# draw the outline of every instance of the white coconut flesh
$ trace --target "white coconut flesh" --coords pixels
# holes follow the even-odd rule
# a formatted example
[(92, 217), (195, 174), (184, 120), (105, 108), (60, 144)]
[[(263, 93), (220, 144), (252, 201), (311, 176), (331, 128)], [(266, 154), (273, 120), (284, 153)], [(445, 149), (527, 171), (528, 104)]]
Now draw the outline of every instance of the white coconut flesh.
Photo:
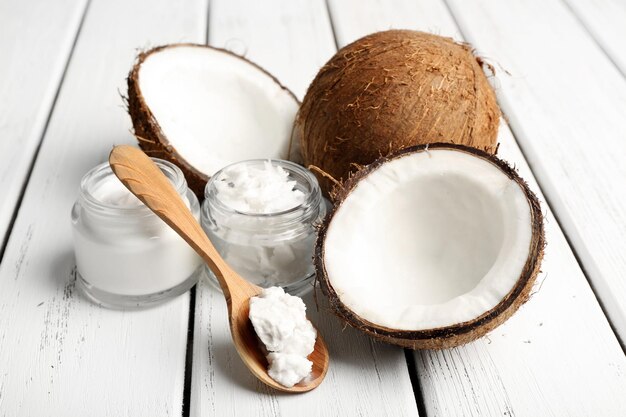
[(289, 159), (291, 129), (298, 107), (297, 100), (277, 83), (272, 77), (251, 63), (224, 51), (208, 48), (182, 45), (162, 49), (147, 56), (141, 65), (138, 74), (139, 88), (147, 105), (168, 141), (185, 160), (197, 170), (209, 176), (228, 164), (245, 159), (266, 158)]
[(495, 307), (512, 289), (519, 279), (529, 255), (532, 234), (530, 205), (521, 186), (509, 177), (495, 164), (466, 152), (446, 149), (434, 149), (405, 155), (384, 163), (359, 181), (338, 208), (328, 226), (324, 242), (324, 264), (328, 281), (344, 305), (363, 319), (380, 326), (400, 330), (425, 330), (460, 324), (476, 318)]

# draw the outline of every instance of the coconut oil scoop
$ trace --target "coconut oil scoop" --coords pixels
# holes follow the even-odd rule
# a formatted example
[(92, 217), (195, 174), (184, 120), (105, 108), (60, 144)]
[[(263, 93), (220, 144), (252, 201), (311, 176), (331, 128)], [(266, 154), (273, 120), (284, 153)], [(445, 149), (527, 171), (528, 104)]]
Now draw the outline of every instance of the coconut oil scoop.
[(311, 374), (306, 379), (292, 387), (285, 387), (270, 377), (267, 370), (267, 360), (249, 318), (250, 298), (260, 296), (263, 290), (242, 278), (224, 261), (178, 194), (167, 179), (149, 157), (140, 150), (132, 147), (123, 145), (114, 148), (109, 157), (109, 162), (115, 174), (127, 188), (183, 238), (205, 261), (217, 278), (225, 296), (227, 303), (231, 333), (235, 347), (244, 363), (254, 376), (270, 387), (285, 392), (307, 392), (317, 387), (325, 377), (329, 362), (328, 350), (322, 337), (317, 333), (313, 352), (307, 357), (312, 363)]

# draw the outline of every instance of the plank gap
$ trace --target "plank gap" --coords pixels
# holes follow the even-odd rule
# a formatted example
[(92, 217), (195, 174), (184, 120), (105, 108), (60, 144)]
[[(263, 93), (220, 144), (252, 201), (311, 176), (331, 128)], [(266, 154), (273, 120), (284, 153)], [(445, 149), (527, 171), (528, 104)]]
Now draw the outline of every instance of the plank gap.
[(567, 0), (561, 0), (561, 2), (568, 11), (580, 25), (597, 46), (608, 59), (611, 63), (626, 80), (626, 73), (622, 69), (618, 63), (604, 46), (600, 39), (598, 38), (576, 11), (569, 3)]
[(36, 147), (33, 153), (25, 176), (23, 179), (19, 194), (14, 207), (13, 212), (4, 236), (0, 245), (0, 263), (2, 263), (6, 249), (22, 203), (31, 176), (50, 122), (62, 87), (64, 83), (68, 68), (73, 56), (77, 43), (80, 34), (91, 2), (91, 0), (87, 0), (83, 11), (66, 61), (58, 84), (45, 122)]
[[(603, 300), (599, 297), (593, 282), (590, 278), (587, 270), (578, 252), (569, 235), (568, 230), (564, 227), (559, 219), (559, 212), (553, 208), (549, 195), (545, 192), (542, 184), (543, 180), (542, 176), (534, 174), (536, 171), (532, 159), (530, 159), (523, 143), (519, 140), (516, 131), (516, 127), (508, 122), (509, 118), (503, 109), (498, 98), (498, 105), (504, 119), (510, 130), (514, 140), (517, 144), (524, 159), (528, 164), (530, 170), (536, 181), (539, 193), (537, 193), (543, 195), (543, 204), (552, 211), (553, 216), (567, 243), (577, 263), (590, 287), (592, 292), (602, 311), (616, 339), (625, 355), (626, 355), (626, 345), (624, 340), (622, 340), (609, 315)], [(454, 14), (447, 0), (442, 0), (464, 41), (467, 39), (464, 29)], [(611, 62), (615, 65), (615, 63), (611, 58)], [(597, 43), (595, 37), (593, 42)], [(577, 15), (575, 18), (580, 21)], [(603, 53), (607, 52), (602, 49)], [(589, 33), (586, 27), (584, 28)]]
[(415, 358), (414, 351), (408, 349), (404, 349), (404, 351), (408, 369), (410, 381), (413, 388), (413, 391), (418, 410), (418, 415), (421, 417), (426, 417), (427, 415), (426, 407), (421, 386), (418, 374), (417, 369)]
[(340, 48), (335, 26), (330, 6), (329, 5), (329, 0), (325, 0), (326, 9), (330, 26), (332, 33), (335, 46), (335, 50), (338, 51)]
[(185, 364), (183, 393), (182, 416), (185, 417), (190, 417), (191, 393), (193, 358), (194, 330), (195, 326), (195, 315), (196, 293), (197, 285), (194, 285), (190, 291), (190, 301), (187, 338)]
[(205, 45), (209, 45), (209, 38), (210, 34), (209, 32), (210, 28), (209, 21), (210, 23), (211, 9), (211, 0), (208, 0), (207, 5), (206, 17), (205, 28), (206, 28), (205, 32), (204, 41)]

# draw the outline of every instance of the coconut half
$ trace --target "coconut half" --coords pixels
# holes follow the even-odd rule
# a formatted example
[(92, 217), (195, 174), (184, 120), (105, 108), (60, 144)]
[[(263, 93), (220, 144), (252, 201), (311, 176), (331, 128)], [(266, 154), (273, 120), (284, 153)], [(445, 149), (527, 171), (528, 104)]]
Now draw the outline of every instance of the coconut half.
[(408, 148), (392, 156), (380, 159), (351, 177), (337, 193), (337, 205), (321, 228), (316, 249), (317, 276), (335, 312), (353, 326), (383, 341), (411, 348), (447, 348), (466, 343), (480, 337), (509, 318), (527, 299), (540, 267), (544, 245), (543, 218), (537, 198), (514, 170), (496, 157), (477, 149), (451, 144), (433, 144)]
[(129, 111), (140, 146), (147, 154), (171, 161), (182, 169), (192, 190), (201, 198), (208, 178), (223, 167), (237, 161), (257, 158), (298, 159), (298, 152), (291, 144), (292, 127), (299, 103), (295, 96), (270, 74), (252, 62), (222, 49), (192, 44), (175, 44), (155, 48), (140, 54), (128, 77), (128, 99)]

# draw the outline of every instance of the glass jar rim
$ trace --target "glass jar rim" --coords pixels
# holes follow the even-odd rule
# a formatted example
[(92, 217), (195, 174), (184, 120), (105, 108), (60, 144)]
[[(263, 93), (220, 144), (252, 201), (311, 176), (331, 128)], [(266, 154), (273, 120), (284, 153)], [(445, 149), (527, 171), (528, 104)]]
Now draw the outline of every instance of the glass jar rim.
[[(107, 161), (96, 166), (87, 172), (82, 178), (80, 182), (80, 198), (84, 205), (96, 210), (103, 211), (109, 214), (114, 215), (134, 216), (153, 215), (152, 211), (142, 203), (142, 205), (135, 207), (122, 207), (101, 201), (95, 197), (90, 189), (90, 185), (94, 182), (98, 182), (110, 176), (116, 177)], [(183, 173), (174, 163), (157, 158), (151, 158), (170, 181), (180, 196), (183, 196), (187, 190), (187, 183)]]
[[(305, 211), (309, 207), (318, 205), (316, 200), (321, 200), (321, 190), (318, 182), (313, 173), (301, 165), (291, 161), (279, 159), (265, 158), (260, 158), (256, 159), (251, 159), (235, 162), (224, 167), (211, 176), (205, 187), (204, 197), (211, 205), (226, 214), (240, 215), (248, 217), (267, 218), (274, 218), (282, 216), (286, 216), (304, 209)], [(217, 190), (214, 183), (220, 178), (218, 177), (234, 166), (248, 164), (248, 165), (264, 163), (269, 162), (274, 165), (282, 167), (290, 173), (295, 173), (301, 175), (304, 179), (309, 189), (305, 200), (299, 204), (286, 210), (279, 211), (268, 213), (258, 213), (242, 211), (233, 208), (222, 202), (217, 196)]]

